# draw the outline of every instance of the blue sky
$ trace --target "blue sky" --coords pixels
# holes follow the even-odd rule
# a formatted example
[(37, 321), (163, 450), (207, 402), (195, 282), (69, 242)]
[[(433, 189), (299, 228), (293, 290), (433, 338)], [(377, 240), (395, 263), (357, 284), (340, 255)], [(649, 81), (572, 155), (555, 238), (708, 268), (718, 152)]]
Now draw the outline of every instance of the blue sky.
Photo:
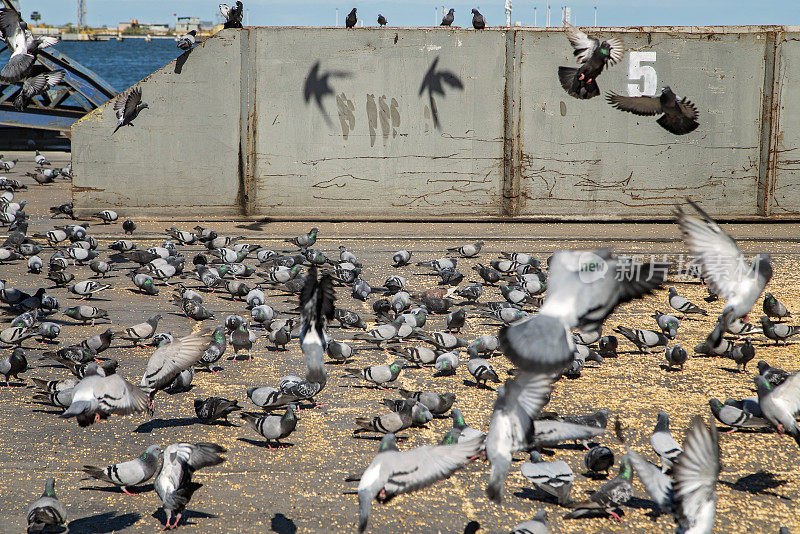
[[(652, 25), (734, 25), (757, 24), (800, 24), (800, 0), (764, 0), (759, 2), (728, 0), (604, 0), (582, 0), (567, 2), (550, 2), (553, 26), (560, 18), (561, 5), (572, 7), (573, 21), (579, 25), (591, 25), (593, 21), (593, 7), (598, 6), (598, 23), (602, 25), (623, 26)], [(443, 5), (443, 1), (396, 0), (339, 2), (328, 0), (244, 0), (245, 6), (249, 13), (250, 25), (311, 26), (334, 26), (336, 7), (340, 9), (340, 25), (349, 10), (355, 6), (367, 25), (374, 25), (378, 12), (388, 18), (391, 26), (430, 26), (434, 21), (434, 7)], [(198, 16), (205, 20), (215, 20), (219, 0), (87, 0), (88, 9), (87, 22), (91, 25), (111, 25), (134, 18), (142, 22), (172, 22), (174, 12), (181, 16)], [(44, 23), (61, 24), (76, 21), (77, 0), (21, 0), (23, 14), (26, 18), (34, 10), (41, 11)], [(470, 8), (479, 7), (490, 25), (501, 25), (505, 23), (504, 0), (452, 1), (446, 6), (456, 8), (456, 25), (469, 26), (471, 21)], [(533, 25), (533, 13), (536, 6), (539, 27), (544, 25), (546, 1), (514, 0), (512, 21), (520, 21), (525, 25)]]

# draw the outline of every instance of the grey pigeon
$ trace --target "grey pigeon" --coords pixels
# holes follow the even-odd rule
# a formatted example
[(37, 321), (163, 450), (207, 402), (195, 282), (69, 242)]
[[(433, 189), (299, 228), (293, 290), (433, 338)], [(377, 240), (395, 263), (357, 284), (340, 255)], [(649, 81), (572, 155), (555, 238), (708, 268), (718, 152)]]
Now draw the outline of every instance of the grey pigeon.
[(351, 345), (347, 344), (347, 343), (334, 340), (328, 340), (326, 351), (330, 358), (339, 362), (345, 362), (350, 359), (352, 355), (356, 352)]
[(402, 346), (400, 347), (389, 347), (388, 350), (392, 353), (403, 358), (412, 363), (419, 366), (424, 365), (433, 365), (440, 353), (430, 348), (421, 346), (420, 347), (412, 346)]
[[(162, 467), (155, 479), (154, 488), (161, 500), (167, 516), (165, 530), (176, 528), (194, 492), (203, 485), (191, 481), (191, 477), (194, 472), (204, 467), (218, 465), (226, 460), (221, 454), (227, 452), (225, 448), (215, 444), (201, 442), (196, 444), (182, 443), (171, 444), (164, 449)], [(174, 515), (175, 521), (171, 523)]]
[(653, 449), (660, 458), (663, 472), (669, 471), (678, 457), (683, 453), (682, 449), (672, 436), (669, 429), (669, 416), (664, 412), (659, 412), (657, 418), (657, 422), (653, 433), (650, 438), (650, 442)]
[(763, 417), (758, 417), (747, 411), (739, 407), (728, 404), (724, 404), (716, 398), (709, 399), (710, 410), (715, 418), (721, 423), (731, 428), (730, 432), (743, 428), (760, 429), (765, 429), (770, 427), (770, 423)]
[(566, 462), (562, 461), (549, 462), (545, 462), (538, 451), (532, 451), (530, 454), (530, 461), (522, 464), (520, 468), (522, 475), (532, 483), (536, 488), (549, 494), (557, 499), (558, 504), (565, 505), (571, 501), (571, 492), (574, 475), (573, 471)]
[(783, 318), (791, 316), (791, 314), (782, 303), (769, 292), (765, 292), (764, 295), (763, 308), (764, 314), (771, 318), (783, 319)]
[(800, 373), (793, 373), (780, 386), (773, 386), (761, 375), (756, 375), (755, 380), (758, 392), (759, 406), (765, 418), (782, 434), (786, 433), (795, 439), (796, 443), (800, 446), (800, 429), (794, 416), (800, 411)]
[(491, 381), (495, 383), (500, 383), (500, 380), (495, 370), (489, 361), (483, 358), (470, 358), (467, 363), (467, 368), (469, 372), (475, 379), (479, 386), (486, 387), (486, 382)]
[(671, 307), (682, 314), (683, 314), (682, 319), (687, 315), (692, 314), (707, 315), (706, 311), (677, 293), (677, 290), (673, 287), (669, 287), (669, 303)]
[(217, 326), (212, 334), (212, 339), (209, 345), (205, 350), (198, 363), (213, 371), (213, 365), (222, 358), (227, 348), (227, 339), (224, 326)]
[(483, 16), (478, 10), (473, 8), (471, 11), (473, 15), (472, 24), (474, 29), (481, 30), (485, 28), (486, 26), (485, 18)]
[(800, 332), (800, 326), (795, 326), (782, 323), (774, 323), (766, 316), (761, 316), (760, 318), (763, 334), (768, 338), (774, 340), (777, 346), (781, 341), (786, 347), (786, 340)]
[(150, 403), (147, 394), (117, 374), (106, 376), (95, 374), (86, 376), (75, 386), (70, 407), (60, 416), (65, 418), (76, 417), (79, 425), (83, 427), (88, 426), (113, 414), (123, 415), (144, 412)]
[[(57, 528), (62, 526), (66, 520), (66, 508), (62, 502), (57, 498), (54, 488), (54, 478), (49, 478), (46, 482), (44, 491), (39, 499), (35, 501), (28, 507), (27, 514), (27, 528), (28, 532), (40, 532)], [(0, 13), (8, 12), (7, 10)]]
[(412, 399), (427, 407), (431, 413), (436, 415), (443, 414), (452, 407), (455, 400), (455, 394), (451, 393), (445, 393), (441, 394), (431, 391), (409, 391), (401, 388), (399, 391), (400, 395), (406, 398)]
[(512, 529), (511, 534), (548, 534), (550, 531), (546, 511), (540, 510), (533, 518), (518, 524)]
[(577, 68), (560, 66), (558, 72), (560, 82), (564, 90), (573, 97), (581, 99), (588, 99), (600, 95), (600, 90), (596, 80), (604, 69), (621, 61), (625, 51), (622, 41), (617, 38), (612, 38), (601, 41), (597, 38), (589, 36), (567, 22), (564, 22), (565, 33), (573, 48), (573, 52), (581, 66)]
[(272, 441), (279, 449), (282, 445), (279, 441), (288, 436), (295, 430), (298, 419), (296, 413), (295, 408), (293, 404), (289, 404), (282, 415), (269, 415), (258, 417), (246, 413), (241, 415), (248, 425), (266, 439), (268, 448), (272, 448)]
[(311, 247), (315, 244), (317, 237), (318, 232), (318, 228), (314, 227), (307, 234), (284, 240), (286, 242), (293, 244), (301, 249), (305, 249)]
[(23, 111), (31, 102), (35, 96), (42, 95), (62, 82), (66, 71), (60, 70), (50, 72), (43, 71), (36, 74), (25, 79), (22, 89), (18, 94), (14, 102), (14, 108), (18, 111)]
[(612, 92), (607, 94), (606, 99), (614, 108), (642, 116), (662, 115), (655, 121), (667, 131), (676, 135), (683, 135), (695, 130), (699, 125), (697, 107), (685, 97), (680, 99), (669, 86), (664, 86), (660, 95), (623, 96)]
[(477, 302), (479, 298), (483, 295), (483, 288), (482, 284), (478, 282), (474, 284), (468, 285), (456, 291), (457, 295), (468, 300), (469, 302), (473, 303)]
[(657, 311), (652, 316), (656, 321), (659, 327), (665, 335), (667, 335), (670, 339), (674, 339), (677, 334), (677, 330), (681, 322), (674, 316)]
[(469, 343), (467, 348), (467, 352), (470, 357), (474, 357), (480, 354), (489, 355), (493, 354), (497, 350), (499, 343), (497, 336), (490, 334), (485, 334)]
[(428, 445), (405, 451), (398, 451), (394, 434), (387, 434), (383, 438), (376, 456), (361, 476), (358, 488), (359, 512), (359, 522), (358, 529), (360, 533), (365, 531), (368, 523), (372, 501), (376, 499), (381, 503), (389, 502), (394, 496), (422, 489), (440, 480), (446, 479), (477, 455), (483, 443), (482, 437), (477, 437), (469, 441), (448, 445)]
[(672, 347), (667, 347), (665, 350), (665, 354), (668, 366), (668, 368), (679, 367), (681, 371), (684, 369), (684, 365), (688, 358), (688, 352), (679, 344), (677, 344)]
[(536, 447), (551, 447), (567, 441), (575, 441), (586, 442), (595, 437), (605, 433), (605, 428), (592, 425), (555, 420), (537, 420), (535, 430), (531, 444)]
[(454, 21), (454, 9), (450, 8), (447, 14), (444, 15), (440, 24), (440, 26), (447, 26), (447, 27), (451, 26)]
[(659, 346), (666, 346), (668, 341), (667, 337), (663, 333), (650, 330), (633, 329), (620, 325), (613, 331), (620, 333), (636, 346), (640, 352), (650, 353), (650, 349)]
[(485, 266), (481, 264), (476, 264), (478, 265), (473, 266), (473, 270), (476, 270), (479, 275), (486, 283), (490, 284), (494, 284), (498, 282), (502, 278), (502, 274), (498, 271), (492, 267)]
[(445, 352), (437, 356), (434, 367), (437, 372), (443, 375), (452, 375), (459, 364), (458, 354), (455, 352)]
[(163, 449), (158, 445), (150, 445), (142, 455), (132, 460), (101, 468), (89, 465), (84, 465), (82, 470), (91, 477), (120, 487), (121, 491), (129, 495), (135, 495), (127, 488), (141, 484), (153, 477), (159, 466), (159, 462)]
[(15, 380), (20, 380), (18, 374), (25, 372), (28, 368), (28, 362), (24, 350), (20, 347), (16, 347), (9, 356), (0, 359), (0, 374), (4, 375), (5, 379), (5, 385), (9, 385), (9, 381), (12, 376)]
[(127, 234), (132, 235), (136, 229), (137, 225), (134, 221), (130, 219), (126, 219), (123, 223), (122, 227), (126, 235)]
[(249, 329), (247, 323), (243, 321), (230, 333), (230, 342), (234, 352), (234, 359), (240, 351), (246, 351), (248, 356), (247, 360), (252, 360), (252, 348), (255, 340), (255, 336)]
[(33, 65), (38, 50), (55, 45), (60, 41), (58, 37), (34, 37), (27, 23), (23, 22), (18, 11), (12, 8), (0, 10), (0, 31), (10, 53), (9, 61), (0, 72), (0, 80), (7, 84), (20, 81), (25, 77)]
[(147, 321), (135, 325), (124, 330), (119, 336), (120, 338), (133, 341), (135, 345), (141, 344), (141, 342), (150, 338), (155, 334), (158, 323), (162, 318), (161, 314), (152, 315)]
[(748, 336), (742, 345), (736, 345), (731, 352), (731, 356), (737, 364), (737, 369), (741, 372), (745, 372), (747, 363), (754, 359), (755, 355), (755, 348)]
[(414, 425), (419, 426), (423, 425), (429, 421), (433, 416), (428, 412), (413, 409), (418, 403), (412, 399), (405, 399), (405, 400), (400, 410), (374, 417), (360, 417), (356, 419), (356, 424), (359, 428), (354, 431), (354, 434), (365, 432), (388, 433), (397, 433)]
[(268, 338), (275, 346), (276, 350), (286, 350), (286, 346), (291, 340), (291, 331), (295, 322), (291, 319), (283, 322), (277, 326), (274, 322), (269, 325), (271, 329)]
[(348, 373), (347, 377), (360, 377), (367, 381), (380, 386), (395, 381), (404, 367), (404, 363), (402, 359), (397, 359), (390, 364), (385, 364), (366, 367), (362, 369), (345, 369)]
[(393, 253), (393, 267), (398, 268), (407, 265), (410, 261), (412, 254), (412, 252), (405, 250), (401, 250)]
[(177, 47), (182, 50), (187, 51), (192, 49), (196, 42), (196, 38), (197, 30), (192, 30), (180, 37), (177, 44)]
[(461, 257), (466, 258), (477, 256), (479, 254), (484, 243), (483, 241), (478, 241), (472, 244), (469, 244), (458, 247), (448, 248), (447, 250), (450, 252), (454, 252), (458, 253)]
[(113, 108), (117, 118), (117, 124), (112, 135), (118, 131), (121, 127), (128, 125), (133, 127), (133, 122), (138, 116), (141, 111), (148, 108), (148, 104), (141, 101), (142, 97), (142, 92), (140, 87), (135, 87), (126, 93), (122, 93), (116, 98)]
[(701, 218), (686, 215), (678, 206), (676, 213), (677, 219), (682, 232), (684, 241), (694, 257), (698, 259), (704, 279), (714, 292), (727, 301), (715, 328), (709, 336), (708, 342), (712, 346), (716, 346), (729, 325), (734, 319), (742, 318), (747, 322), (747, 316), (772, 276), (773, 272), (769, 255), (761, 254), (748, 264), (733, 239), (728, 235), (696, 204), (689, 201)]
[(533, 420), (538, 418), (540, 411), (549, 399), (553, 378), (552, 374), (542, 373), (520, 372), (498, 389), (486, 441), (486, 454), (491, 466), (490, 479), (486, 489), (487, 496), (494, 502), (501, 502), (504, 482), (510, 468), (513, 454), (528, 447), (535, 433)]
[(791, 374), (785, 370), (771, 366), (766, 362), (762, 360), (757, 363), (759, 374), (763, 376), (768, 383), (773, 386), (780, 386)]
[(569, 505), (574, 509), (563, 517), (568, 518), (577, 518), (588, 514), (600, 512), (609, 515), (614, 519), (621, 520), (615, 509), (624, 504), (633, 496), (633, 488), (632, 483), (633, 469), (628, 458), (624, 457), (620, 463), (620, 471), (617, 476), (603, 485), (586, 500), (582, 502), (574, 502)]
[(448, 332), (459, 332), (465, 323), (467, 314), (465, 308), (460, 308), (460, 309), (450, 313), (447, 317), (446, 323)]
[[(194, 367), (181, 371), (164, 389), (165, 392), (170, 394), (183, 393), (189, 391), (192, 387), (192, 383), (195, 372)], [(164, 341), (164, 344), (172, 343), (174, 339), (173, 337), (172, 339)]]
[(205, 423), (211, 423), (219, 419), (224, 419), (225, 422), (228, 422), (228, 416), (235, 411), (242, 409), (235, 400), (231, 401), (220, 397), (212, 397), (205, 399), (195, 399), (194, 404), (195, 411), (199, 419)]
[(181, 373), (191, 368), (198, 363), (211, 341), (210, 329), (203, 329), (199, 331), (161, 346), (156, 349), (149, 359), (140, 384), (141, 389), (150, 395), (150, 406), (151, 411), (153, 406), (152, 400), (157, 392), (167, 386)]
[(551, 257), (550, 267), (549, 288), (543, 304), (538, 313), (525, 321), (502, 329), (499, 337), (506, 356), (521, 369), (558, 373), (570, 362), (575, 349), (570, 332), (576, 327), (582, 330), (597, 330), (617, 305), (648, 293), (661, 284), (666, 274), (666, 265), (656, 262), (637, 264), (632, 261), (614, 257), (607, 249), (595, 252), (583, 251), (559, 251)]

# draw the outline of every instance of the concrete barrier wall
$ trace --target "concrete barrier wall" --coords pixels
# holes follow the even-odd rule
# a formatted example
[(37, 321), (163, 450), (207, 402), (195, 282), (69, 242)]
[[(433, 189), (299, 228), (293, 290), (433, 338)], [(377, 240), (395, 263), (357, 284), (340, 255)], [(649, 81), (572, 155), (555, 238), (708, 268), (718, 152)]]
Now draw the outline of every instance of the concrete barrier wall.
[(731, 218), (800, 217), (800, 114), (797, 83), (800, 78), (800, 30), (790, 27), (613, 29), (601, 35), (622, 37), (630, 53), (598, 79), (602, 91), (658, 90), (666, 84), (698, 105), (701, 127), (686, 136), (672, 136), (654, 121), (612, 109), (601, 97), (582, 102), (567, 95), (558, 84), (557, 66), (575, 64), (569, 45), (559, 30), (361, 29), (255, 28), (223, 32), (141, 83), (149, 106), (135, 124), (110, 137), (114, 120), (110, 104), (96, 111), (73, 127), (74, 197), (77, 213), (84, 215), (106, 207), (146, 214), (195, 215), (199, 207), (210, 215), (313, 219), (668, 218), (675, 201), (690, 195), (714, 214)]

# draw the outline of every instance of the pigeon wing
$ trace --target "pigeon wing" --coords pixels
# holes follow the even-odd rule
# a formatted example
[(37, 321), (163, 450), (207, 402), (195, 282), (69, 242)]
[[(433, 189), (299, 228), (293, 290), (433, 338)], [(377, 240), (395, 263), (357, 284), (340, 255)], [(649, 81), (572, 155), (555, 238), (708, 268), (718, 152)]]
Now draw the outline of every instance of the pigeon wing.
[(661, 510), (667, 510), (671, 508), (673, 499), (672, 484), (671, 478), (667, 475), (657, 466), (646, 460), (634, 451), (629, 450), (627, 454), (630, 461), (651, 498), (654, 500)]
[(395, 455), (385, 487), (387, 493), (396, 495), (415, 491), (429, 486), (436, 482), (447, 478), (460, 468), (467, 464), (469, 460), (479, 453), (485, 439), (481, 436), (464, 442), (448, 445), (423, 446)]
[(96, 388), (95, 393), (102, 411), (122, 415), (144, 412), (147, 408), (149, 404), (149, 396), (139, 388), (128, 382), (118, 375), (114, 374), (103, 379)]
[(642, 116), (650, 116), (663, 113), (662, 107), (658, 96), (642, 96), (632, 97), (620, 95), (609, 91), (606, 96), (607, 102), (617, 109)]
[(128, 97), (125, 102), (124, 115), (126, 117), (131, 117), (135, 111), (137, 106), (141, 101), (142, 93), (140, 88), (136, 87), (130, 91)]
[(595, 49), (599, 44), (598, 40), (589, 36), (577, 28), (566, 22), (564, 24), (565, 33), (567, 37), (574, 49), (574, 53), (579, 63), (584, 63), (592, 54)]
[(210, 344), (210, 329), (204, 329), (190, 335), (158, 348), (151, 357), (141, 383), (142, 388), (156, 390), (161, 389), (171, 382), (178, 374), (194, 365), (201, 359), (203, 354)]
[(20, 15), (16, 10), (8, 9), (0, 10), (0, 31), (3, 37), (7, 42), (16, 41), (17, 34), (25, 34), (20, 27), (20, 23), (22, 22)]
[(6, 66), (0, 72), (0, 79), (11, 82), (15, 82), (22, 78), (22, 77), (32, 65), (35, 59), (33, 55), (26, 53), (16, 53), (11, 56)]
[(796, 372), (788, 377), (781, 385), (777, 386), (771, 394), (772, 398), (784, 406), (793, 416), (800, 411), (800, 372)]
[(677, 459), (673, 468), (674, 478), (673, 486), (675, 505), (675, 517), (681, 533), (689, 529), (698, 532), (710, 532), (713, 526), (717, 496), (715, 487), (720, 470), (720, 454), (717, 429), (715, 425), (706, 426), (702, 419), (697, 415), (688, 431), (684, 445), (684, 453)]
[(610, 57), (607, 63), (609, 66), (620, 62), (624, 55), (625, 49), (622, 40), (618, 38), (610, 38), (604, 42), (609, 46), (610, 50)]

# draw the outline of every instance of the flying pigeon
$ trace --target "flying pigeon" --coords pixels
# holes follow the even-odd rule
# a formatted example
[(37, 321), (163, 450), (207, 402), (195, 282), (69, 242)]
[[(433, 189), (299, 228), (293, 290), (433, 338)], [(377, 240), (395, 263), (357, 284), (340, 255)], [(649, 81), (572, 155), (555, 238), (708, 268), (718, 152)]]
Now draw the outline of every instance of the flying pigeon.
[(219, 7), (220, 12), (225, 20), (223, 27), (224, 29), (233, 28), (242, 28), (242, 23), (244, 12), (242, 1), (237, 0), (236, 4), (232, 8), (225, 4), (220, 4)]
[(151, 401), (150, 406), (152, 410), (152, 400), (156, 392), (166, 387), (182, 372), (192, 367), (198, 363), (211, 342), (211, 333), (210, 329), (205, 328), (184, 337), (158, 347), (150, 358), (140, 384), (141, 389), (149, 394)]
[(128, 92), (120, 94), (116, 99), (113, 108), (117, 118), (117, 124), (112, 135), (123, 126), (128, 125), (133, 126), (133, 122), (138, 116), (141, 110), (149, 108), (148, 104), (141, 101), (142, 95), (141, 88), (135, 87)]
[(358, 532), (363, 533), (367, 527), (372, 501), (376, 499), (381, 503), (388, 503), (394, 496), (419, 490), (429, 486), (436, 482), (447, 478), (477, 455), (483, 443), (483, 437), (476, 437), (468, 441), (447, 445), (427, 445), (404, 451), (398, 451), (394, 434), (389, 433), (383, 437), (377, 455), (361, 476), (358, 488), (359, 512)]
[(676, 95), (669, 86), (664, 86), (659, 96), (624, 96), (611, 92), (607, 93), (606, 98), (609, 103), (617, 109), (642, 116), (651, 116), (661, 114), (656, 122), (667, 131), (676, 135), (683, 135), (695, 130), (700, 125), (697, 121), (698, 113), (696, 106), (686, 98), (681, 98)]
[(149, 402), (147, 394), (117, 374), (102, 376), (97, 373), (83, 378), (74, 388), (72, 402), (69, 407), (61, 416), (65, 418), (76, 417), (79, 425), (83, 427), (88, 426), (108, 417), (112, 414), (124, 415), (143, 412), (147, 409)]
[(127, 488), (141, 484), (153, 477), (159, 466), (159, 460), (163, 451), (159, 445), (150, 445), (142, 455), (132, 460), (100, 468), (89, 465), (84, 465), (82, 470), (91, 477), (118, 486), (122, 492), (128, 495), (136, 495)]
[(765, 418), (782, 434), (786, 433), (795, 439), (796, 443), (800, 446), (800, 427), (795, 419), (795, 415), (800, 411), (800, 372), (791, 374), (780, 386), (772, 386), (763, 375), (757, 375), (754, 379), (758, 392), (758, 403)]
[(13, 9), (2, 9), (0, 13), (0, 32), (11, 54), (7, 63), (0, 72), (0, 81), (7, 83), (12, 83), (20, 81), (25, 77), (35, 60), (36, 52), (40, 49), (52, 46), (59, 42), (59, 38), (46, 36), (34, 37), (27, 24), (21, 20), (20, 13)]
[(709, 335), (707, 341), (713, 347), (718, 345), (729, 324), (735, 319), (742, 318), (747, 322), (747, 316), (772, 276), (771, 258), (766, 254), (760, 254), (748, 265), (734, 240), (729, 236), (696, 204), (690, 200), (689, 201), (701, 217), (687, 216), (679, 206), (675, 212), (685, 243), (700, 265), (705, 281), (718, 295), (726, 300), (726, 304), (714, 330)]
[(622, 41), (617, 38), (611, 38), (603, 41), (589, 36), (565, 21), (564, 25), (566, 35), (574, 49), (574, 54), (580, 64), (579, 68), (559, 66), (558, 74), (561, 85), (570, 95), (580, 99), (588, 99), (600, 95), (600, 90), (596, 80), (606, 66), (611, 66), (621, 61), (625, 51)]
[(42, 95), (63, 81), (65, 73), (62, 69), (57, 71), (47, 71), (25, 79), (22, 87), (14, 101), (14, 108), (18, 111), (23, 111), (31, 102), (35, 96)]

